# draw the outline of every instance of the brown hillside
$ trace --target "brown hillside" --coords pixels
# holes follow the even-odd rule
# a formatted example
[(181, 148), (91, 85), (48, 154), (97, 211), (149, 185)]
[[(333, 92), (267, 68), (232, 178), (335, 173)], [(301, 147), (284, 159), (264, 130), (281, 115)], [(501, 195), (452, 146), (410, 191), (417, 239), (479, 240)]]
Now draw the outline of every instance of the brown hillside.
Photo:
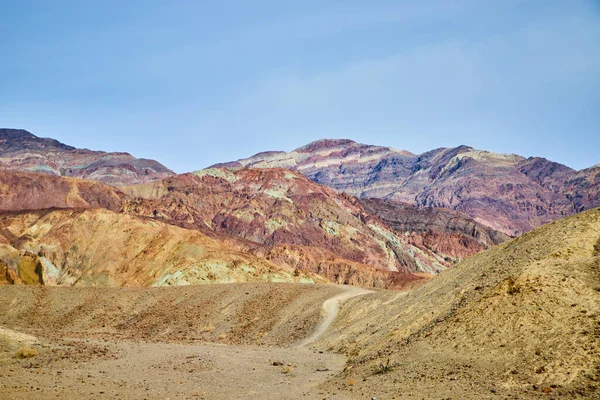
[[(351, 300), (342, 313), (336, 329), (326, 342), (350, 355), (352, 369), (331, 384), (338, 387), (351, 378), (360, 383), (349, 389), (360, 398), (367, 396), (409, 398), (411, 391), (427, 398), (487, 398), (495, 393), (522, 398), (547, 398), (549, 392), (554, 397), (597, 398), (600, 391), (600, 209), (594, 209), (541, 227), (518, 238), (475, 256), (442, 273), (435, 279), (407, 294), (374, 294)], [(380, 364), (389, 359), (393, 369), (390, 373), (374, 374)]]
[(113, 187), (95, 181), (73, 178), (67, 178), (45, 174), (13, 171), (0, 171), (0, 211), (13, 211), (55, 208), (105, 208), (111, 210), (118, 210), (123, 199), (127, 196)]

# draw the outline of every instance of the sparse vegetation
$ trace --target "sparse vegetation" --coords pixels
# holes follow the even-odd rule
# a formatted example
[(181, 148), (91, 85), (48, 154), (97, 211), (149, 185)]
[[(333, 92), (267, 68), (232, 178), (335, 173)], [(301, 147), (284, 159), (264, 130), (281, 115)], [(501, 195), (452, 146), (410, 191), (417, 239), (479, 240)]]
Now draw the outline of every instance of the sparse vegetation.
[(28, 346), (26, 346), (19, 348), (15, 353), (15, 358), (20, 359), (32, 358), (38, 355), (38, 353), (36, 349)]
[(389, 358), (386, 362), (382, 362), (376, 365), (375, 374), (384, 374), (392, 371), (399, 366), (401, 365), (397, 362), (391, 363)]
[(281, 369), (282, 373), (285, 374), (290, 374), (295, 370), (290, 366), (283, 366)]

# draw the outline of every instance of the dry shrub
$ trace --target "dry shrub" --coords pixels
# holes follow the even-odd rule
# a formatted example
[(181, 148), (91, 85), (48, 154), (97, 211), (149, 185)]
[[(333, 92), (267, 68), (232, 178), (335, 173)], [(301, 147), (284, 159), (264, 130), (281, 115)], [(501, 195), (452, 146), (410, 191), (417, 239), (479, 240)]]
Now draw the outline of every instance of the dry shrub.
[(26, 346), (25, 346), (18, 349), (15, 354), (15, 358), (22, 359), (31, 358), (37, 356), (38, 354), (37, 350), (34, 348)]

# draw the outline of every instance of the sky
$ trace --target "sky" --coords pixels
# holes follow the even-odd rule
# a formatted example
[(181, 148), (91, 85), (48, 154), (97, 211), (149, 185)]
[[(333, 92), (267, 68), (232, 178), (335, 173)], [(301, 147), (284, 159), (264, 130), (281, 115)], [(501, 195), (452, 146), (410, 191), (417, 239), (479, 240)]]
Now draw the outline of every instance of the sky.
[(465, 144), (482, 150), (544, 157), (579, 169), (600, 163), (600, 0), (495, 0), (347, 1), (117, 0), (1, 0), (0, 5), (0, 127), (26, 129), (40, 137), (51, 137), (74, 146), (107, 151), (126, 151), (138, 157), (156, 159), (177, 172), (191, 171), (269, 150), (291, 150), (321, 138), (345, 138), (419, 153), (436, 148)]

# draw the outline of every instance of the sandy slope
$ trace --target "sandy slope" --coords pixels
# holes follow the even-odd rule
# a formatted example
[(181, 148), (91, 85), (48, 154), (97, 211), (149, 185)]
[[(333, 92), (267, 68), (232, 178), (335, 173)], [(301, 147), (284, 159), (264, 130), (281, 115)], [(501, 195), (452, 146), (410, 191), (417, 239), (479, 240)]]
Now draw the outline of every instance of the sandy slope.
[[(332, 286), (278, 284), (237, 284), (173, 288), (128, 289), (0, 287), (0, 324), (11, 327), (11, 339), (2, 339), (0, 369), (0, 399), (39, 399), (56, 398), (183, 399), (187, 398), (222, 399), (287, 399), (310, 398), (347, 399), (352, 398), (321, 390), (320, 385), (344, 369), (346, 356), (297, 345), (299, 339), (308, 335), (318, 324), (317, 339), (334, 319), (341, 301), (364, 293), (361, 289)], [(30, 337), (35, 334), (40, 341), (38, 357), (27, 360), (17, 360), (9, 356), (23, 343), (14, 341), (14, 337)]]

